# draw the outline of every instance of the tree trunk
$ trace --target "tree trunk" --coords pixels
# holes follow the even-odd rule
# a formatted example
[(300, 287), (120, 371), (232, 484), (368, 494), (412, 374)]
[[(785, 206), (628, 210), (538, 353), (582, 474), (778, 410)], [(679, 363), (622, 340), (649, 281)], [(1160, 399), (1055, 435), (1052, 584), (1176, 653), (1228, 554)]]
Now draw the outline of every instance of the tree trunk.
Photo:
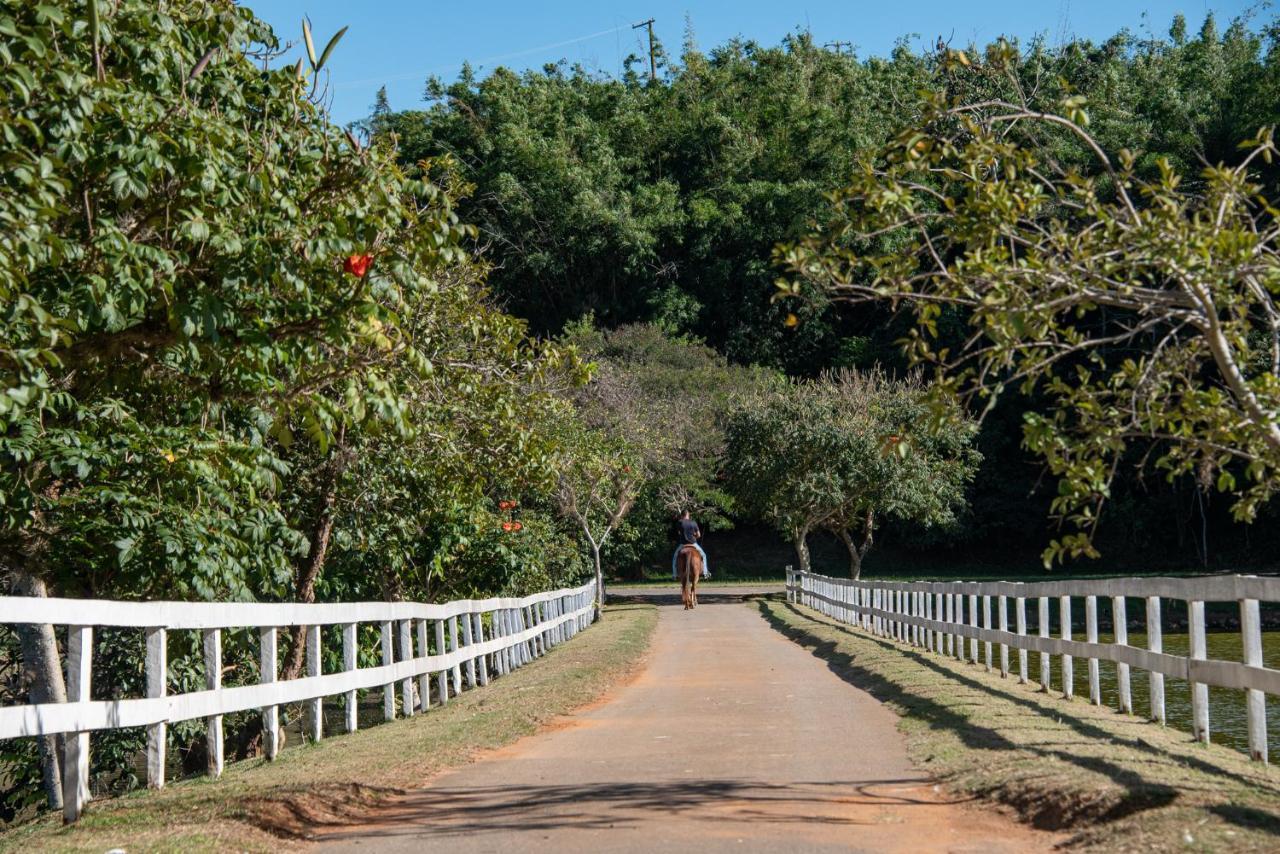
[(800, 571), (805, 572), (809, 572), (811, 566), (809, 549), (807, 543), (808, 529), (799, 529), (793, 532), (793, 544), (796, 554)]
[[(34, 704), (66, 702), (66, 688), (53, 626), (48, 624), (21, 624), (14, 624), (21, 648), (24, 681), (29, 687), (29, 701)], [(51, 809), (61, 809), (63, 805), (61, 763), (61, 736), (44, 735), (37, 738), (42, 768), (43, 785)], [(48, 593), (45, 581), (21, 569), (11, 567), (14, 594), (20, 596), (46, 597)]]
[[(293, 601), (303, 603), (313, 603), (315, 599), (315, 584), (326, 562), (328, 549), (336, 516), (336, 501), (339, 483), (344, 465), (340, 460), (340, 456), (336, 456), (325, 464), (325, 476), (318, 499), (315, 520), (309, 540), (310, 544), (308, 554), (296, 568)], [(308, 626), (291, 627), (289, 653), (282, 672), (282, 680), (296, 679), (302, 671), (305, 659), (305, 637)], [(342, 449), (337, 448), (334, 455), (342, 455)]]
[(595, 568), (596, 591), (595, 612), (595, 619), (599, 621), (602, 617), (605, 596), (604, 583), (600, 553), (600, 546), (593, 545), (593, 553)]
[(837, 529), (837, 535), (845, 545), (849, 554), (850, 566), (850, 576), (854, 581), (859, 580), (862, 566), (862, 555), (853, 540), (848, 531), (844, 529)]
[(850, 575), (853, 580), (859, 580), (862, 567), (862, 561), (873, 545), (874, 519), (873, 511), (868, 510), (865, 515), (863, 526), (863, 541), (860, 548), (854, 541), (848, 530), (842, 526), (833, 529), (840, 540), (844, 543), (849, 554), (850, 562)]

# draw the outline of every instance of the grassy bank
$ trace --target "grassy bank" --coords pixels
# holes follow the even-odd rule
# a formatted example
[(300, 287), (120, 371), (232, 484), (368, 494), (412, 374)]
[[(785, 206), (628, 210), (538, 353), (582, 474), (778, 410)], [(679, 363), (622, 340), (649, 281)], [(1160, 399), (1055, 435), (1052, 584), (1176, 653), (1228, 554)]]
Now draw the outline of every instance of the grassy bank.
[(759, 601), (758, 606), (774, 627), (824, 659), (836, 675), (873, 694), (903, 716), (900, 724), (913, 760), (955, 791), (1002, 803), (1036, 826), (1070, 832), (1070, 847), (1128, 851), (1206, 850), (1211, 851), (1276, 850), (1280, 845), (1280, 774), (1224, 747), (1193, 743), (1188, 735), (1077, 700), (1071, 702), (985, 670), (856, 632), (802, 608), (777, 601)]
[(533, 732), (552, 718), (594, 701), (632, 672), (643, 656), (657, 618), (653, 605), (627, 604), (608, 608), (604, 620), (548, 655), (482, 689), (470, 691), (427, 714), (341, 736), (280, 754), (275, 762), (252, 760), (229, 766), (220, 781), (188, 780), (156, 792), (139, 792), (127, 797), (93, 803), (80, 824), (64, 829), (58, 816), (49, 816), (0, 835), (0, 850), (103, 851), (118, 847), (130, 851), (274, 851), (305, 838), (314, 826), (337, 823), (359, 815), (379, 800), (424, 783), (440, 770), (467, 762), (480, 751), (503, 746)]

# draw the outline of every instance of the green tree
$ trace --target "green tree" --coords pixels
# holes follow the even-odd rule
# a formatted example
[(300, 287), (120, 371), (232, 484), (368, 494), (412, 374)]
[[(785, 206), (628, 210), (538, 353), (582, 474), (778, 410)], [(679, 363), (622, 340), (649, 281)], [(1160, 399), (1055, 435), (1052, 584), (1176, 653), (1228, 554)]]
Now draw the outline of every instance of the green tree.
[(831, 530), (847, 547), (852, 578), (858, 578), (880, 519), (891, 518), (931, 525), (953, 524), (981, 456), (971, 447), (975, 425), (962, 418), (930, 419), (924, 388), (917, 379), (891, 380), (878, 371), (863, 373), (848, 371), (824, 376), (819, 381), (797, 382), (747, 400), (727, 418), (725, 467), (729, 486), (743, 509), (768, 522), (791, 539), (802, 571), (810, 568), (808, 536), (817, 529)]
[[(1255, 169), (1270, 161), (1276, 149), (1269, 127), (1256, 132), (1235, 165), (1211, 165), (1188, 181), (1163, 157), (1153, 177), (1142, 176), (1138, 155), (1127, 149), (1109, 155), (1092, 132), (1082, 96), (1068, 95), (1049, 113), (1025, 99), (958, 102), (939, 93), (924, 100), (921, 121), (902, 131), (835, 199), (835, 214), (825, 229), (779, 253), (795, 276), (778, 287), (791, 296), (814, 284), (826, 295), (907, 303), (918, 323), (906, 349), (913, 360), (937, 364), (943, 388), (992, 401), (1008, 386), (1039, 392), (1045, 405), (1025, 415), (1024, 440), (1061, 480), (1053, 509), (1080, 528), (1046, 549), (1045, 563), (1068, 555), (1097, 554), (1090, 539), (1123, 457), (1134, 444), (1153, 450), (1152, 459), (1172, 477), (1186, 474), (1233, 496), (1235, 517), (1249, 521), (1280, 484), (1280, 325), (1277, 209), (1264, 197)], [(1017, 94), (1018, 52), (1005, 42), (989, 47), (981, 67)], [(1052, 156), (1064, 137), (1087, 149), (1094, 159), (1091, 172), (1082, 172)], [(968, 327), (962, 337), (945, 335), (946, 318)], [(976, 61), (955, 53), (953, 66), (972, 65)]]

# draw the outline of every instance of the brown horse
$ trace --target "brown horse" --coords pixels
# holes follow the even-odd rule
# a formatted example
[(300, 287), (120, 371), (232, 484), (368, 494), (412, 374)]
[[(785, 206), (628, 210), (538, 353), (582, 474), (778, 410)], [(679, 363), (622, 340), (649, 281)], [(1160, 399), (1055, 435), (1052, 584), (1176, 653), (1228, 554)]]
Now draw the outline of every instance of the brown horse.
[(677, 574), (681, 583), (683, 604), (686, 610), (697, 608), (697, 586), (703, 570), (703, 558), (694, 545), (685, 545), (680, 550), (676, 558)]

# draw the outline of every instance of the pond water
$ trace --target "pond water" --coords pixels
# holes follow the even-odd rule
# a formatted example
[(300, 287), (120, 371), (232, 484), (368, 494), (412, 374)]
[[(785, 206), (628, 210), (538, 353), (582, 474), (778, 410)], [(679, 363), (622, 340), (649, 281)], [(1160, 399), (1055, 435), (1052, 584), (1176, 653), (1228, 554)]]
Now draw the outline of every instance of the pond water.
[[(1244, 752), (1248, 752), (1248, 737), (1245, 692), (1233, 689), (1209, 687), (1210, 740)], [(1192, 732), (1190, 683), (1165, 676), (1166, 725)], [(1210, 632), (1206, 638), (1208, 658), (1239, 662), (1243, 660), (1241, 634), (1229, 632)], [(1150, 717), (1148, 672), (1131, 668), (1130, 682), (1134, 714), (1143, 717)], [(1101, 659), (1099, 663), (1102, 704), (1114, 708), (1119, 708), (1116, 664)], [(1280, 758), (1280, 716), (1271, 710), (1280, 702), (1280, 698), (1268, 696), (1268, 731), (1269, 753), (1273, 762)], [(1280, 669), (1280, 631), (1262, 632), (1265, 667)], [(1075, 659), (1073, 663), (1074, 695), (1087, 700), (1089, 696), (1087, 659)], [(1163, 632), (1163, 652), (1184, 656), (1189, 654), (1189, 636), (1184, 633)], [(1061, 692), (1061, 656), (1051, 656), (1051, 685), (1055, 692)], [(1028, 676), (1036, 682), (1040, 671), (1039, 653), (1028, 652)], [(1128, 636), (1129, 646), (1146, 648), (1146, 633), (1130, 629)], [(1017, 651), (1010, 648), (1010, 672), (1017, 673)], [(1112, 634), (1099, 632), (1099, 641), (1105, 644), (1114, 640)], [(993, 646), (993, 666), (999, 667), (999, 646)], [(1075, 632), (1074, 639), (1083, 640), (1083, 632)]]

